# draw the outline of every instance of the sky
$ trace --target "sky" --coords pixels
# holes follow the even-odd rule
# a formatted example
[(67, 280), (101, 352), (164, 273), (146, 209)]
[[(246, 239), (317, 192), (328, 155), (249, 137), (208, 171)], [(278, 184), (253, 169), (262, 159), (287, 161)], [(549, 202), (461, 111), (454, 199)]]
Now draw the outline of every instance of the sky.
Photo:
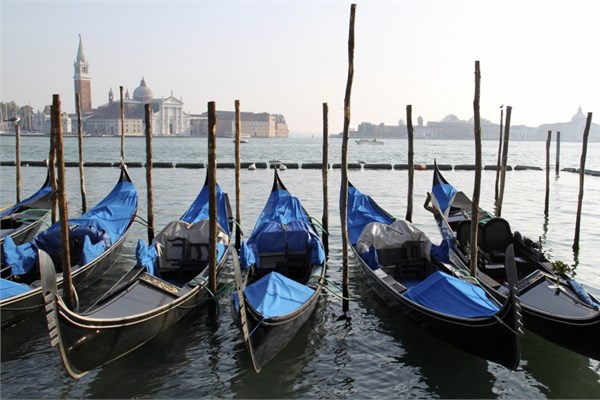
[[(80, 33), (90, 67), (93, 108), (107, 102), (111, 87), (117, 99), (121, 84), (132, 94), (143, 76), (157, 98), (172, 94), (184, 101), (184, 111), (199, 114), (206, 111), (208, 101), (215, 101), (218, 110), (234, 110), (234, 100), (240, 100), (242, 111), (284, 114), (291, 133), (323, 132), (322, 103), (329, 104), (329, 133), (342, 132), (344, 99), (348, 69), (348, 34), (351, 1), (113, 1), (58, 1), (0, 0), (0, 101), (13, 101), (39, 109), (52, 102), (52, 94), (60, 94), (63, 111), (74, 112), (73, 67)], [(465, 121), (474, 117), (475, 61), (480, 61), (481, 75), (480, 117), (499, 123), (501, 105), (512, 106), (512, 125), (537, 126), (544, 123), (569, 121), (581, 105), (584, 113), (600, 111), (600, 57), (596, 55), (600, 41), (600, 3), (596, 0), (445, 0), (356, 1), (354, 76), (351, 95), (351, 129), (363, 122), (392, 125), (406, 119), (406, 105), (412, 105), (413, 122), (420, 116), (426, 121), (437, 121), (452, 113)]]

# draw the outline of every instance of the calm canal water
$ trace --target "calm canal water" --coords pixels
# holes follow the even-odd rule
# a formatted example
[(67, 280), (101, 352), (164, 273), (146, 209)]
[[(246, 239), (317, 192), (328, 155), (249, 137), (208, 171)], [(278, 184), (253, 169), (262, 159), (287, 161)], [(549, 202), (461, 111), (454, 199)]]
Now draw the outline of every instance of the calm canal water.
[[(219, 313), (213, 317), (202, 307), (159, 337), (129, 355), (76, 381), (65, 376), (56, 348), (51, 348), (42, 316), (1, 332), (0, 398), (198, 398), (202, 397), (249, 398), (594, 398), (600, 397), (600, 363), (558, 347), (527, 331), (523, 339), (521, 365), (515, 372), (466, 354), (427, 335), (382, 303), (366, 284), (351, 259), (349, 320), (337, 320), (342, 313), (341, 300), (325, 291), (311, 320), (282, 352), (257, 375), (248, 362), (241, 338), (233, 323), (226, 298), (219, 299)], [(544, 219), (545, 171), (508, 171), (503, 216), (511, 222), (512, 229), (541, 241), (550, 258), (576, 265), (577, 278), (594, 294), (600, 297), (600, 277), (597, 256), (600, 249), (600, 178), (586, 175), (579, 257), (575, 260), (571, 248), (574, 234), (579, 175), (567, 172), (554, 176), (554, 147), (553, 143), (549, 217)], [(158, 228), (179, 217), (195, 197), (205, 178), (205, 169), (153, 169), (155, 220)], [(407, 200), (407, 171), (349, 171), (352, 183), (397, 217), (405, 216)], [(321, 138), (266, 140), (252, 139), (242, 146), (242, 162), (266, 162), (273, 159), (300, 163), (321, 161)], [(242, 226), (248, 236), (271, 190), (273, 171), (260, 169), (253, 171), (241, 170)], [(474, 164), (473, 143), (465, 141), (420, 141), (415, 142), (415, 163), (468, 164)], [(322, 218), (321, 170), (289, 169), (281, 173), (283, 181), (314, 218)], [(194, 138), (153, 139), (154, 161), (207, 162), (207, 139)], [(342, 281), (341, 237), (338, 206), (340, 169), (329, 170), (329, 203), (330, 239), (329, 278), (337, 283)], [(407, 163), (407, 142), (388, 139), (384, 146), (360, 146), (349, 142), (349, 162)], [(413, 222), (435, 241), (441, 240), (431, 215), (421, 207), (432, 180), (432, 171), (415, 171)], [(85, 168), (88, 202), (93, 205), (109, 191), (118, 177), (117, 168)], [(509, 152), (510, 165), (545, 166), (545, 142), (512, 142)], [(118, 161), (121, 155), (119, 138), (85, 138), (85, 158), (89, 161)], [(109, 272), (89, 296), (107, 287), (132, 265), (136, 239), (146, 237), (146, 228), (137, 224), (129, 237), (118, 267)], [(22, 137), (21, 160), (40, 160), (47, 157), (49, 138)], [(0, 207), (14, 201), (15, 167), (0, 167)], [(80, 209), (78, 168), (67, 168), (67, 185), (70, 215), (79, 215)], [(22, 170), (22, 194), (26, 196), (42, 185), (44, 169), (25, 166)], [(561, 143), (561, 167), (579, 168), (581, 144)], [(495, 171), (483, 171), (481, 206), (493, 210)], [(470, 171), (448, 171), (443, 174), (462, 191), (472, 194), (474, 173)], [(146, 218), (145, 171), (141, 168), (128, 169), (140, 193), (139, 215)], [(145, 161), (143, 138), (126, 139), (126, 161)], [(218, 169), (218, 180), (235, 206), (234, 170)], [(218, 162), (234, 161), (234, 145), (231, 139), (218, 139), (217, 147)], [(14, 160), (14, 137), (0, 137), (0, 160)], [(490, 166), (496, 162), (497, 142), (483, 141), (483, 163)], [(589, 144), (587, 168), (600, 170), (600, 143)], [(77, 139), (65, 138), (66, 161), (77, 161)], [(341, 141), (330, 139), (330, 163), (340, 162)]]

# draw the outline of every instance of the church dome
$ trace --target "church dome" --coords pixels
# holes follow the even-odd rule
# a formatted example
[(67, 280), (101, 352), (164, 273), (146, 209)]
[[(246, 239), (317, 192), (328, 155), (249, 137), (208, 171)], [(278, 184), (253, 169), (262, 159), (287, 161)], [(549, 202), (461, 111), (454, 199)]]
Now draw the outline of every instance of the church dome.
[(586, 116), (583, 114), (581, 106), (579, 106), (577, 113), (572, 117), (571, 122), (574, 123), (585, 123), (586, 119)]
[(140, 86), (135, 89), (133, 93), (133, 98), (138, 101), (143, 102), (148, 101), (153, 99), (154, 97), (152, 90), (148, 87), (147, 87), (144, 79), (143, 77), (140, 83)]

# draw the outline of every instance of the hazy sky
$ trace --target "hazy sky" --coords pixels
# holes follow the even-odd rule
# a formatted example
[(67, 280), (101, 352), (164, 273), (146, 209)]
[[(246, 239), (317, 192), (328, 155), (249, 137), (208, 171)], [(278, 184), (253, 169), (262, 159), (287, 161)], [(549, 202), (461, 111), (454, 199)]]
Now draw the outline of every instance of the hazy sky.
[[(344, 98), (348, 63), (347, 43), (351, 1), (295, 1), (54, 1), (0, 0), (0, 99), (41, 109), (60, 93), (63, 111), (74, 112), (73, 65), (81, 33), (92, 76), (92, 105), (96, 107), (108, 101), (108, 92), (112, 87), (117, 98), (120, 84), (132, 93), (143, 76), (156, 97), (174, 95), (183, 99), (186, 112), (201, 113), (207, 110), (207, 101), (216, 101), (218, 110), (233, 110), (235, 98), (240, 100), (242, 111), (283, 113), (292, 132), (321, 132), (323, 101), (329, 104), (330, 133), (342, 131)], [(406, 119), (406, 104), (412, 104), (415, 124), (418, 116), (434, 121), (452, 113), (465, 120), (473, 117), (474, 75), (475, 59), (482, 63), (481, 116), (498, 122), (500, 104), (513, 106), (512, 123), (531, 125), (568, 121), (581, 105), (584, 112), (596, 112), (595, 121), (600, 120), (600, 4), (598, 0), (406, 1), (357, 2), (354, 82), (351, 100), (351, 128), (364, 121), (391, 125)]]

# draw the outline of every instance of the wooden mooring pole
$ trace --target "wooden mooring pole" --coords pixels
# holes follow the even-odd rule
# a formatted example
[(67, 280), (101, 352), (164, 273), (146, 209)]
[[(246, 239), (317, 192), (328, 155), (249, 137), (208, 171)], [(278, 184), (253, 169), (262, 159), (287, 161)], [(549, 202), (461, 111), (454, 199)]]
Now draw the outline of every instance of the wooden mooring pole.
[(154, 227), (153, 200), (152, 168), (152, 113), (150, 104), (145, 104), (145, 127), (146, 161), (145, 165), (146, 167), (147, 202), (147, 212), (148, 234), (148, 244), (152, 243), (154, 236)]
[(581, 222), (581, 217), (582, 205), (584, 190), (584, 184), (585, 168), (587, 152), (587, 146), (592, 120), (592, 113), (590, 112), (587, 116), (586, 124), (584, 132), (583, 137), (582, 153), (580, 161), (580, 179), (577, 211), (575, 233), (573, 248), (574, 252), (578, 253), (579, 249), (579, 245)]
[(412, 105), (406, 105), (407, 123), (408, 151), (408, 191), (406, 219), (407, 221), (412, 222), (413, 203), (414, 177), (414, 131), (412, 123)]
[(329, 256), (329, 231), (328, 220), (329, 222), (328, 213), (328, 164), (329, 166), (328, 157), (328, 104), (324, 102), (322, 106), (323, 118), (323, 129), (322, 170), (323, 200), (323, 213), (321, 223), (323, 228), (322, 239), (326, 255)]
[(66, 197), (66, 178), (64, 156), (63, 139), (61, 115), (61, 103), (59, 94), (54, 94), (52, 103), (53, 123), (52, 132), (56, 146), (56, 153), (58, 172), (58, 196), (59, 214), (61, 238), (61, 260), (63, 276), (63, 290), (65, 303), (72, 311), (76, 305), (71, 275), (71, 269), (69, 239), (68, 212)]
[(123, 163), (125, 160), (125, 148), (124, 144), (125, 136), (125, 116), (124, 105), (123, 86), (120, 86), (120, 100), (121, 122), (121, 159)]
[(557, 131), (556, 138), (556, 146), (555, 171), (555, 175), (558, 176), (559, 175), (560, 167), (560, 131)]
[(501, 110), (500, 117), (500, 122), (499, 141), (498, 152), (496, 172), (495, 189), (495, 195), (494, 199), (497, 203), (499, 195), (499, 183), (501, 164), (502, 145), (503, 139), (503, 121), (504, 105), (499, 106)]
[(208, 104), (208, 168), (209, 203), (209, 249), (208, 253), (209, 273), (209, 289), (215, 294), (217, 287), (217, 273), (216, 246), (217, 224), (216, 184), (216, 132), (217, 128), (216, 105), (214, 101), (210, 101)]
[(478, 251), (478, 236), (479, 214), (479, 204), (481, 181), (482, 160), (481, 141), (480, 105), (480, 65), (479, 61), (475, 61), (475, 93), (473, 105), (474, 107), (474, 125), (475, 147), (475, 179), (472, 200), (471, 223), (470, 250), (470, 272), (472, 276), (476, 276), (477, 271)]
[(83, 149), (83, 138), (82, 119), (80, 94), (76, 92), (76, 105), (78, 137), (79, 163), (80, 187), (82, 206), (82, 213), (85, 213), (87, 210), (87, 205), (84, 172)]
[(21, 201), (21, 177), (20, 144), (20, 119), (17, 115), (14, 122), (15, 126), (15, 139), (16, 141), (15, 146), (16, 156), (15, 154), (16, 164), (16, 201), (17, 203)]
[(545, 203), (544, 214), (548, 216), (549, 208), (549, 203), (550, 169), (550, 148), (552, 135), (552, 131), (548, 130), (547, 134), (546, 147), (546, 176), (545, 199)]
[(56, 124), (61, 124), (60, 117), (60, 112), (58, 117), (58, 121), (56, 121), (55, 113), (51, 105), (51, 121), (50, 144), (49, 158), (48, 162), (48, 166), (50, 173), (50, 178), (52, 187), (52, 191), (51, 220), (52, 224), (56, 223), (58, 219), (57, 214), (57, 199), (58, 195), (57, 193), (56, 164), (56, 142), (54, 129), (55, 129)]
[(507, 166), (508, 150), (510, 131), (510, 125), (512, 110), (512, 106), (506, 106), (506, 118), (504, 130), (503, 144), (502, 153), (502, 160), (500, 178), (499, 193), (498, 198), (496, 202), (496, 210), (495, 214), (497, 217), (501, 217), (502, 206), (505, 186), (506, 172)]
[(240, 199), (241, 191), (240, 174), (241, 162), (240, 147), (241, 125), (240, 101), (235, 99), (235, 190), (236, 212), (236, 222), (235, 245), (236, 250), (239, 252), (241, 245), (241, 197)]
[(347, 80), (344, 103), (344, 117), (343, 132), (342, 151), (341, 182), (341, 221), (343, 268), (343, 312), (346, 313), (349, 309), (349, 271), (348, 248), (347, 214), (348, 198), (348, 161), (347, 157), (350, 119), (350, 103), (354, 66), (354, 32), (356, 4), (352, 4), (350, 17), (348, 47), (348, 59), (349, 59)]

